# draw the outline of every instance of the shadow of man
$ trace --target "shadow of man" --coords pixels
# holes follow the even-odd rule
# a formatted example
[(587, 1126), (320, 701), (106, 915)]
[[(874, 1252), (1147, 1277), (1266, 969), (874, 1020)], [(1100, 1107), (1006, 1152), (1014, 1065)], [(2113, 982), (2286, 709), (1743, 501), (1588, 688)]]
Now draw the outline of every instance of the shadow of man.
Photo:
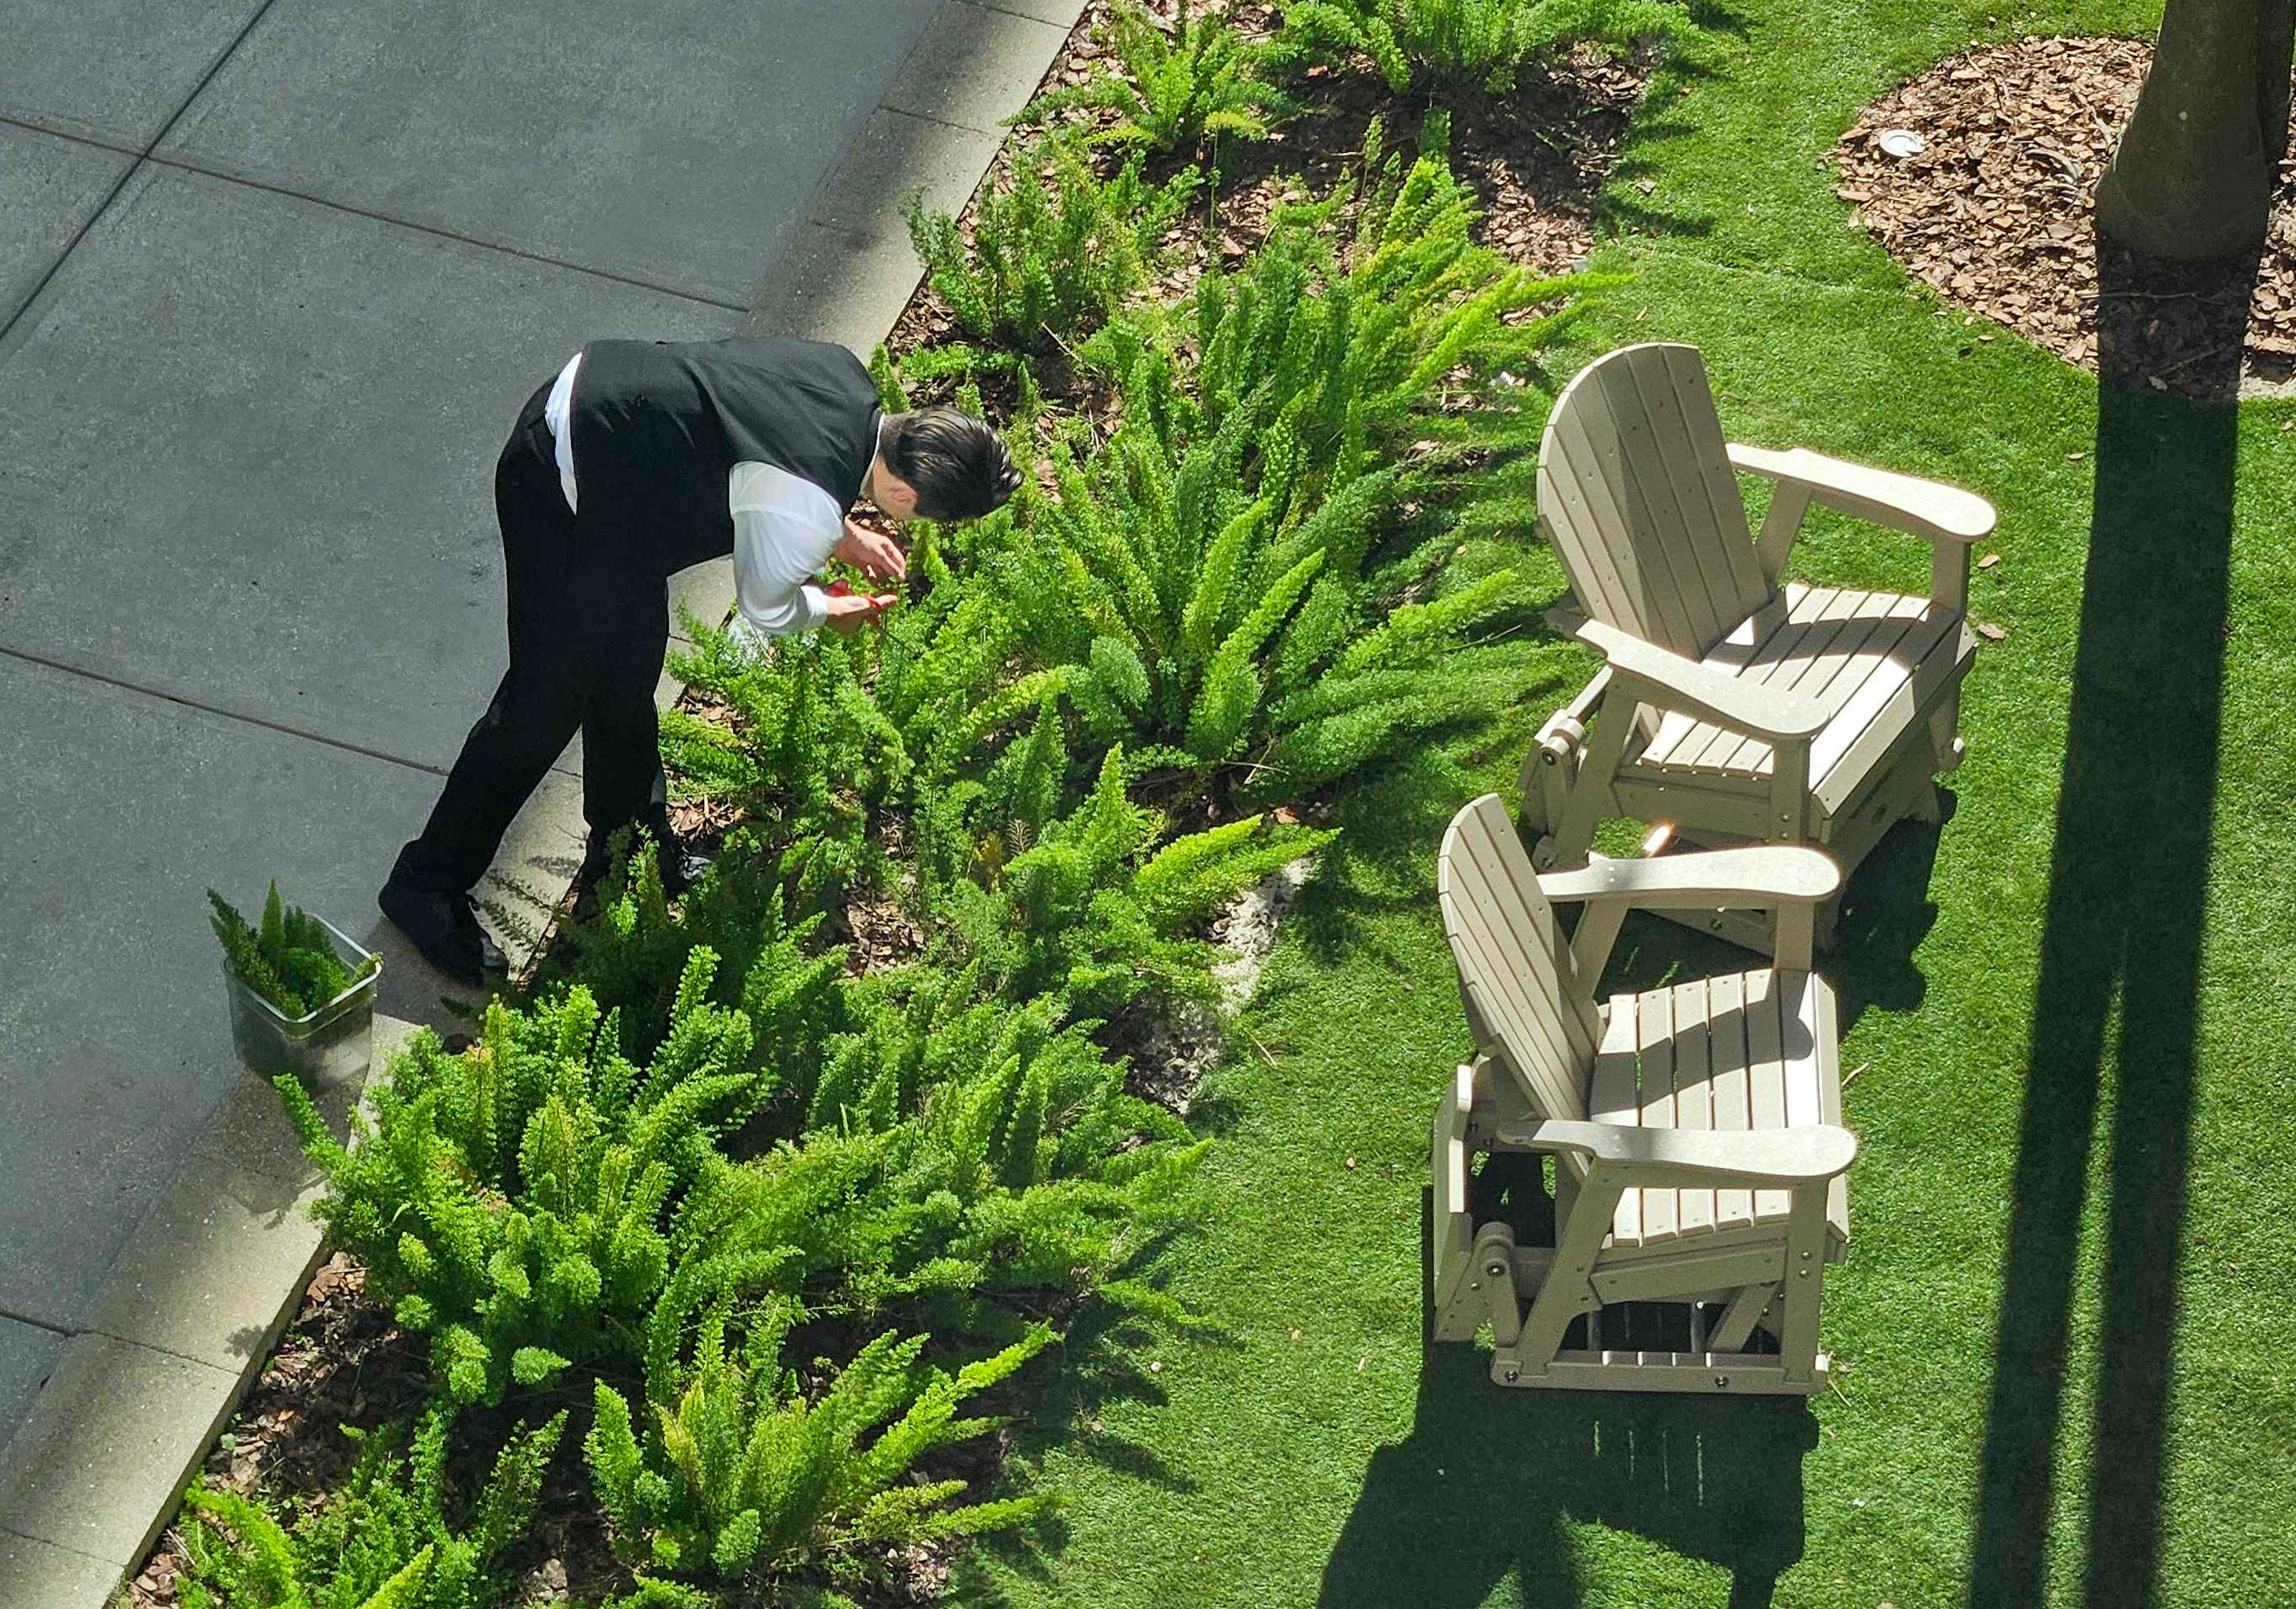
[(1801, 1556), (1804, 1532), (1801, 1461), (1816, 1439), (1816, 1422), (1800, 1399), (1702, 1398), (1668, 1393), (1512, 1390), (1492, 1384), (1488, 1353), (1474, 1344), (1434, 1343), (1424, 1335), (1414, 1423), (1406, 1440), (1377, 1450), (1322, 1579), (1318, 1609), (1475, 1609), (1510, 1574), (1530, 1609), (1569, 1609), (1587, 1601), (1567, 1527), (1589, 1521), (1645, 1536), (1677, 1553), (1718, 1564), (1733, 1572), (1730, 1609), (1767, 1606), (1777, 1577)]
[[(2161, 274), (2108, 251), (2099, 264), (2103, 301), (2095, 501), (2005, 1265), (1968, 1604), (2021, 1608), (2042, 1601), (2080, 1228), (2110, 1034), (2114, 1044), (2104, 1280), (2107, 1335), (2099, 1338), (2084, 1599), (2088, 1605), (2149, 1605), (2156, 1601), (2163, 1472), (2194, 1094), (2198, 990), (2218, 757), (2235, 469), (2235, 391), (2254, 259), (2177, 274), (2189, 295), (2195, 281), (2220, 310), (2202, 373), (2145, 347), (2144, 324), (2126, 305), (2151, 296)], [(2156, 388), (2148, 378), (2171, 367), (2202, 400)]]

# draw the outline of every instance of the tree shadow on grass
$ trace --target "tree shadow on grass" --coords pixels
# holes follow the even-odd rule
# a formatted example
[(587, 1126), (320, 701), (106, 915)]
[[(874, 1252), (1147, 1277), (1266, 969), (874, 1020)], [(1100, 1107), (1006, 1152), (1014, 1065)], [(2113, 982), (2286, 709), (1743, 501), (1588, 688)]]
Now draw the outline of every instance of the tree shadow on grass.
[(1733, 1573), (1729, 1609), (1768, 1605), (1776, 1579), (1800, 1557), (1804, 1535), (1801, 1461), (1816, 1440), (1816, 1422), (1799, 1399), (1696, 1398), (1667, 1393), (1511, 1390), (1491, 1382), (1488, 1354), (1476, 1346), (1423, 1338), (1415, 1422), (1406, 1440), (1374, 1452), (1360, 1493), (1324, 1572), (1317, 1609), (1474, 1609), (1510, 1576), (1523, 1603), (1543, 1609), (1568, 1609), (1591, 1601), (1578, 1570), (1569, 1525), (1591, 1522), (1642, 1535), (1677, 1553), (1718, 1564)]
[[(2235, 406), (2194, 401), (2142, 384), (2146, 355), (2109, 340), (2102, 358), (2095, 502), (2005, 1265), (1968, 1604), (2021, 1608), (2042, 1601), (2084, 1201), (2112, 1034), (2113, 1088), (2103, 1287), (2106, 1295), (2089, 1463), (2085, 1604), (2141, 1606), (2158, 1602), (2161, 1509), (2194, 1083), (2199, 978), (2218, 748), (2236, 449)], [(2235, 380), (2242, 341), (2235, 329), (2216, 355)]]

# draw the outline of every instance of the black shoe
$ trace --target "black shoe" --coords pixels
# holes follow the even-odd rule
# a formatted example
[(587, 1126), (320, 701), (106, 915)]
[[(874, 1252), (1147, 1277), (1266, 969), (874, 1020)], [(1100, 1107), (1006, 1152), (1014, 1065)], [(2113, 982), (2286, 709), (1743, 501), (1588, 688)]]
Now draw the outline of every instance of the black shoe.
[[(681, 849), (673, 838), (667, 839), (668, 851), (656, 853), (666, 898), (678, 898), (714, 866), (713, 859)], [(611, 867), (611, 851), (608, 843), (594, 835), (576, 880), (584, 886), (593, 886)]]
[(424, 889), (395, 880), (387, 883), (378, 895), (379, 907), (431, 966), (448, 977), (472, 986), (481, 986), (488, 975), (501, 976), (508, 971), (505, 957), (478, 923), (468, 895)]

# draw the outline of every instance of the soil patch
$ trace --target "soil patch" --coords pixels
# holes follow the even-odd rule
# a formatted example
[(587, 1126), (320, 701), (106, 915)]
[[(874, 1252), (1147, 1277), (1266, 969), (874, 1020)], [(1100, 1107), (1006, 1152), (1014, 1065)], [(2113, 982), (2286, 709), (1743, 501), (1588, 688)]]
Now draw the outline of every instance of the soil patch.
[[(340, 1426), (369, 1430), (420, 1412), (430, 1382), (426, 1343), (397, 1327), (388, 1308), (365, 1294), (366, 1270), (349, 1253), (337, 1252), (314, 1274), (293, 1320), (201, 1472), (208, 1482), (246, 1496), (265, 1495), (283, 1521), (333, 1497), (348, 1475), (358, 1449)], [(587, 1414), (577, 1411), (549, 1469), (533, 1528), (508, 1562), (522, 1583), (512, 1602), (523, 1605), (576, 1597), (593, 1600), (629, 1589), (633, 1574), (613, 1559), (578, 1451)], [(189, 1566), (179, 1523), (169, 1525), (142, 1571), (124, 1587), (121, 1601), (135, 1609), (175, 1609)], [(457, 1427), (448, 1468), (463, 1485), (481, 1474), (512, 1427), (497, 1415), (474, 1409)]]
[(2284, 158), (2268, 241), (2261, 256), (2198, 265), (2150, 263), (2096, 239), (2092, 197), (2131, 113), (2152, 53), (2146, 42), (2112, 37), (2033, 37), (1950, 57), (1868, 107), (1837, 145), (1838, 195), (1856, 207), (1852, 217), (1908, 269), (1958, 306), (2106, 379), (2207, 398), (2288, 395), (2296, 390), (2296, 164)]
[[(1508, 260), (1558, 275), (1581, 265), (1594, 244), (1598, 200), (1654, 61), (1654, 51), (1623, 59), (1584, 46), (1539, 73), (1527, 73), (1516, 95), (1450, 97), (1452, 170), (1474, 190), (1485, 211), (1478, 238)], [(1311, 107), (1265, 142), (1224, 142), (1216, 184), (1208, 183), (1190, 216), (1165, 236), (1168, 266), (1142, 297), (1171, 302), (1185, 296), (1204, 272), (1245, 262), (1265, 240), (1276, 207), (1330, 194), (1357, 167), (1372, 120), (1382, 119), (1385, 150), (1414, 150), (1429, 103), (1395, 101), (1367, 60), (1347, 69), (1310, 68), (1296, 89)], [(1122, 64), (1093, 37), (1111, 0), (1095, 0), (1040, 85), (1040, 93), (1078, 85)], [(897, 321), (887, 344), (897, 356), (928, 345), (971, 342), (947, 305), (927, 283)], [(1034, 365), (1048, 403), (1099, 420), (1105, 411), (1092, 379), (1073, 368), (1058, 343)], [(1275, 6), (1245, 4), (1230, 7), (1231, 24), (1250, 39), (1271, 37), (1278, 19)], [(1208, 162), (1213, 153), (1181, 151), (1152, 160), (1147, 174), (1159, 181)], [(956, 382), (947, 380), (913, 389), (919, 403), (951, 400)], [(1000, 156), (983, 185), (1003, 187), (1013, 183), (1009, 151)], [(1070, 110), (1053, 121), (1070, 130), (1090, 126), (1096, 114)], [(1168, 31), (1176, 11), (1168, 0), (1154, 0), (1148, 9)], [(1103, 148), (1094, 159), (1104, 175), (1120, 164), (1120, 153)], [(968, 241), (978, 213), (978, 193), (958, 219)], [(992, 407), (1012, 401), (985, 380), (983, 392)]]

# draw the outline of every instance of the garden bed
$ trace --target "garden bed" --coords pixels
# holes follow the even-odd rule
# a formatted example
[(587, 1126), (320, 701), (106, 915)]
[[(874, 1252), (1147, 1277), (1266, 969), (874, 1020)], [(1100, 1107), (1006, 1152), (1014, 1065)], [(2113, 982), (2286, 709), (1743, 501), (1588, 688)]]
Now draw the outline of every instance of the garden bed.
[[(1476, 323), (1439, 274), (1502, 289), (1509, 264), (1559, 274), (1584, 263), (1611, 164), (1650, 61), (1567, 51), (1517, 99), (1453, 95), (1448, 149), (1412, 167), (1430, 102), (1392, 96), (1360, 61), (1311, 65), (1297, 81), (1308, 111), (1231, 164), (1209, 227), (1176, 225), (1134, 310), (1182, 300), (1205, 274), (1249, 272), (1263, 254), (1274, 206), (1347, 183), (1375, 117), (1399, 166), (1365, 176), (1336, 227), (1387, 226), (1395, 264), (1359, 294), (1431, 297), (1392, 336), (1382, 412), (1347, 427), (1422, 478), (1265, 579), (1250, 612), (1210, 592), (1132, 693), (1122, 648), (1062, 660), (1039, 621), (953, 693), (978, 616), (969, 562), (925, 576), (883, 641), (816, 644), (764, 667), (729, 666), (712, 641), (665, 738), (685, 760), (675, 824), (726, 858), (711, 894), (670, 907), (646, 881), (570, 890), (542, 995), (498, 1009), (467, 1050), (423, 1051), (393, 1074), (440, 1102), (395, 1184), (370, 1173), (336, 1193), (413, 1192), (398, 1241), (349, 1211), (368, 1256), (335, 1254), (204, 1473), (217, 1490), (261, 1498), (283, 1517), (324, 1504), (350, 1467), (337, 1425), (402, 1424), (442, 1382), (452, 1388), (450, 1507), (465, 1501), (495, 1455), (558, 1409), (571, 1418), (529, 1494), (529, 1522), (483, 1568), (513, 1603), (584, 1602), (634, 1589), (582, 1449), (607, 1432), (610, 1385), (632, 1401), (645, 1477), (617, 1501), (668, 1510), (680, 1466), (652, 1440), (652, 1402), (706, 1419), (724, 1376), (657, 1347), (572, 1368), (511, 1325), (564, 1262), (524, 1262), (528, 1220), (566, 1212), (572, 1145), (653, 1143), (616, 1057), (725, 1083), (742, 1104), (722, 1133), (699, 1126), (674, 1148), (691, 1191), (882, 1141), (882, 1156), (791, 1227), (812, 1272), (775, 1293), (778, 1359), (793, 1412), (829, 1401), (895, 1331), (937, 1338), (901, 1372), (903, 1401), (985, 1386), (964, 1411), (1025, 1410), (1042, 1388), (995, 1378), (1091, 1303), (1185, 1329), (1192, 1319), (1130, 1262), (1186, 1213), (1169, 1203), (1204, 1148), (1177, 1120), (1224, 1042), (1217, 1015), (1245, 999), (1334, 797), (1411, 747), (1396, 736), (1455, 729), (1521, 686), (1517, 662), (1486, 652), (1522, 615), (1504, 543), (1467, 535), (1463, 480), (1444, 467), (1501, 462), (1506, 445), (1463, 435), (1502, 355), (1534, 352), (1533, 324), (1570, 296), (1521, 297)], [(1218, 517), (1235, 542), (1201, 532), (1187, 584), (1219, 564), (1242, 593), (1244, 558), (1378, 478), (1297, 411), (1281, 427), (1308, 445), (1280, 490), (1248, 454)], [(848, 1515), (777, 1557), (784, 1575), (885, 1605), (934, 1600), (956, 1539)], [(996, 1485), (1006, 1440), (979, 1433), (910, 1459), (872, 1514)], [(480, 1263), (498, 1306), (462, 1321), (495, 1337), (450, 1368), (434, 1348), (445, 1303), (472, 1299), (437, 1269), (461, 1234), (506, 1238)], [(1051, 412), (1087, 417), (1102, 446), (1128, 429), (1114, 382), (1082, 380), (1060, 338), (1034, 370)], [(1054, 542), (1062, 501), (1034, 488), (972, 543), (1018, 566)], [(836, 754), (837, 772), (796, 777), (774, 745), (835, 715), (901, 752)], [(1277, 799), (1250, 786), (1303, 731), (1347, 762)], [(954, 314), (928, 286), (895, 326), (892, 362), (946, 343)], [(130, 1589), (139, 1609), (177, 1605), (187, 1543), (174, 1530)], [(982, 1247), (968, 1284), (931, 1264), (919, 1221)], [(771, 1328), (726, 1286), (726, 1310), (693, 1308), (701, 1335)], [(1046, 82), (1071, 85), (1095, 62), (1095, 7)], [(1097, 461), (1044, 476), (1066, 495), (1119, 495)], [(672, 1522), (654, 1519), (654, 1568), (706, 1581), (701, 1555), (663, 1551)], [(1404, 176), (1430, 186), (1425, 234), (1395, 222)], [(572, 982), (621, 1015), (619, 1047), (565, 994)], [(911, 1200), (900, 1168), (937, 1179), (967, 1156), (975, 1172)], [(1275, 532), (1236, 522), (1252, 492), (1289, 510)], [(817, 1222), (850, 1222), (866, 1251), (808, 1242)], [(1317, 562), (1354, 543), (1337, 590), (1311, 591)], [(1230, 20), (1247, 39), (1266, 37), (1273, 13), (1246, 6)], [(1182, 150), (1148, 165), (1149, 182), (1167, 184), (1193, 159)], [(974, 1101), (996, 1115), (985, 1137), (947, 1117)], [(1338, 257), (1309, 287), (1365, 270), (1367, 255)], [(728, 1522), (713, 1512), (701, 1545), (727, 1548)], [(717, 1249), (708, 1237), (676, 1246), (697, 1266)], [(965, 396), (962, 383), (933, 379), (915, 395)], [(1479, 202), (1471, 244), (1445, 240)], [(558, 1128), (541, 1091), (579, 1108)], [(1224, 747), (1201, 734), (1221, 719), (1240, 731)], [(1201, 682), (1162, 716), (1153, 699)], [(1250, 677), (1242, 704), (1216, 677)], [(1502, 398), (1519, 450), (1521, 403)], [(1447, 698), (1406, 690), (1425, 674)]]

